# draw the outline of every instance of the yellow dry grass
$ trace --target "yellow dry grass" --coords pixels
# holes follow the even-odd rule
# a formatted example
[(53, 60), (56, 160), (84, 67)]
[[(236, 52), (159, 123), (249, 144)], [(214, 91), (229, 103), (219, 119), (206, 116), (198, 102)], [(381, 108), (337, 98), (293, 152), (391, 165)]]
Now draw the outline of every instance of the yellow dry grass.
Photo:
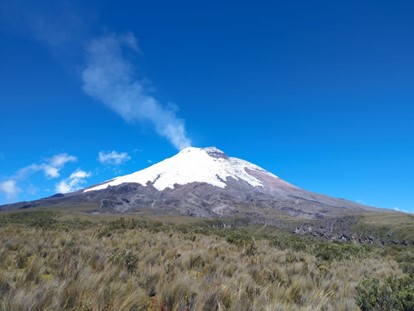
[[(10, 223), (0, 226), (0, 310), (151, 310), (155, 311), (184, 310), (358, 310), (355, 301), (355, 287), (365, 276), (384, 278), (390, 274), (398, 275), (403, 274), (391, 256), (379, 256), (381, 252), (373, 251), (364, 257), (323, 260), (312, 252), (312, 246), (302, 249), (275, 246), (271, 239), (254, 239), (245, 243), (229, 243), (225, 233), (178, 230), (173, 225), (158, 231), (158, 223), (153, 223), (149, 226), (131, 229), (113, 229), (94, 223), (76, 228), (69, 226), (42, 228)], [(256, 232), (264, 232), (263, 228)]]

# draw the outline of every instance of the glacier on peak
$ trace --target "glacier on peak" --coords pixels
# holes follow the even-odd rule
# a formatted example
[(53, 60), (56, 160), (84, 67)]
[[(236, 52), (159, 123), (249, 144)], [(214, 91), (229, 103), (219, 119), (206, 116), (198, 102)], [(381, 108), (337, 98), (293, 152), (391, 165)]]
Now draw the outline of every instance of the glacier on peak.
[(145, 187), (149, 181), (157, 190), (161, 191), (167, 188), (174, 189), (175, 184), (179, 185), (183, 185), (195, 182), (206, 183), (221, 188), (225, 188), (227, 178), (231, 178), (244, 181), (254, 187), (259, 187), (263, 186), (262, 182), (248, 171), (256, 171), (269, 176), (269, 177), (278, 179), (278, 177), (251, 163), (237, 158), (229, 157), (222, 151), (214, 147), (201, 148), (191, 147), (186, 147), (174, 156), (166, 159), (147, 168), (128, 175), (117, 177), (101, 184), (84, 190), (85, 192), (105, 189), (110, 186), (116, 186), (125, 183), (137, 183)]

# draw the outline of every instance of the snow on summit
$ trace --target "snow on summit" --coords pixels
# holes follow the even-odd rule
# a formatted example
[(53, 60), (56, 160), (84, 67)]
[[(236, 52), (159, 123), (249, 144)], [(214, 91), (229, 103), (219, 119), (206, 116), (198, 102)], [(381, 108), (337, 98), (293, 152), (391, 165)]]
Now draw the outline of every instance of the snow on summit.
[(222, 188), (226, 188), (226, 179), (230, 177), (238, 180), (242, 180), (255, 187), (263, 186), (261, 181), (248, 173), (249, 170), (264, 173), (274, 178), (278, 177), (253, 164), (243, 160), (227, 156), (220, 150), (214, 147), (202, 148), (189, 147), (182, 150), (174, 156), (153, 165), (147, 168), (128, 175), (117, 177), (112, 180), (91, 188), (84, 190), (84, 192), (104, 189), (110, 186), (114, 186), (126, 183), (137, 183), (146, 186), (148, 182), (152, 183), (155, 188), (160, 191), (170, 188), (173, 189), (175, 184), (183, 185), (195, 182), (205, 183)]

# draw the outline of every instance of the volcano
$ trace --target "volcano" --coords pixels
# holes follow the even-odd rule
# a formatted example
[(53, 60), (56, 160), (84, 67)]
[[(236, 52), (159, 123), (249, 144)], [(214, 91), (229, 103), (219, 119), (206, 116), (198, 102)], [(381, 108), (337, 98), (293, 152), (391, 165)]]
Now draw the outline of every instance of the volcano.
[(2, 206), (0, 209), (16, 209), (54, 205), (66, 206), (87, 204), (96, 206), (94, 212), (126, 213), (146, 209), (150, 209), (157, 213), (173, 213), (198, 217), (218, 217), (239, 215), (259, 219), (271, 219), (277, 215), (281, 215), (310, 219), (315, 219), (333, 216), (350, 214), (373, 210), (373, 208), (342, 199), (334, 198), (304, 190), (289, 183), (262, 168), (247, 161), (228, 156), (222, 151), (214, 147), (202, 148), (187, 147), (174, 156), (144, 169), (125, 176), (120, 176), (97, 185), (68, 194), (61, 194), (35, 201)]

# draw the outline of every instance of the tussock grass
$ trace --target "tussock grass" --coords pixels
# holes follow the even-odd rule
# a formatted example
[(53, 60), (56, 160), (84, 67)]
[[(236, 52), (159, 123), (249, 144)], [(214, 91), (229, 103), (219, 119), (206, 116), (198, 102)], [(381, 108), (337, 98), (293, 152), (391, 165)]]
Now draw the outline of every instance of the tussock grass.
[(356, 287), (365, 278), (372, 277), (384, 279), (391, 275), (404, 276), (402, 268), (413, 258), (410, 248), (398, 249), (388, 256), (385, 249), (379, 247), (312, 241), (287, 235), (263, 235), (264, 230), (256, 230), (257, 236), (248, 230), (211, 228), (207, 225), (174, 225), (161, 222), (138, 220), (122, 220), (101, 224), (86, 222), (61, 222), (56, 220), (54, 214), (30, 215), (10, 216), (0, 224), (0, 310), (151, 310), (155, 311), (182, 310), (358, 310), (356, 303)]

